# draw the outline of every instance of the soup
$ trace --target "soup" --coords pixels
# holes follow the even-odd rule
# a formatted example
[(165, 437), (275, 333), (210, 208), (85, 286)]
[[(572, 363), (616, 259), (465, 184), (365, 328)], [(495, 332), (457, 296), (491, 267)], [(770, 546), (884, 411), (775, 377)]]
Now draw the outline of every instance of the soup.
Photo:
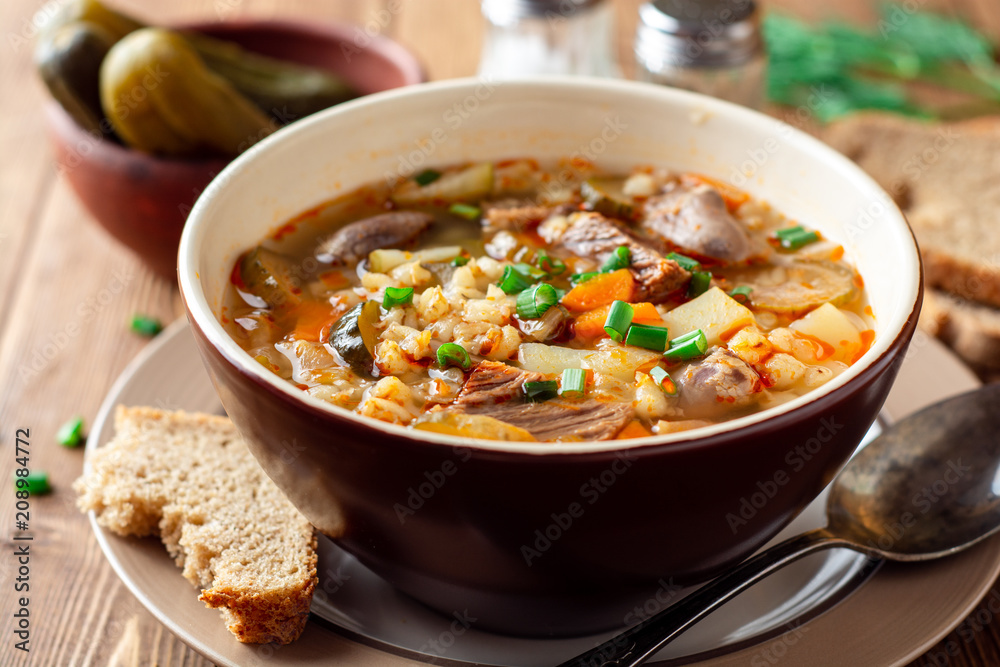
[(228, 332), (259, 363), (313, 397), (370, 418), (414, 428), (476, 438), (558, 442), (639, 437), (694, 429), (767, 409), (815, 389), (841, 373), (871, 346), (873, 321), (860, 278), (837, 245), (730, 186), (699, 175), (640, 166), (625, 174), (608, 174), (581, 160), (543, 166), (530, 158), (427, 169), (408, 179), (365, 186), (294, 219), (235, 261), (221, 317)]

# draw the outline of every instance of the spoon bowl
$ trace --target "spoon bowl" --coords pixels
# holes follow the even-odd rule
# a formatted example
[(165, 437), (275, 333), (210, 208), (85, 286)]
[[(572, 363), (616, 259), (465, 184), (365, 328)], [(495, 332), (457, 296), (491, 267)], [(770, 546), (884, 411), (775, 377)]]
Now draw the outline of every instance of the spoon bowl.
[(876, 556), (899, 561), (919, 561), (950, 555), (988, 537), (1000, 528), (1000, 430), (996, 413), (1000, 405), (1000, 383), (939, 402), (899, 422), (854, 456), (832, 485), (827, 504), (828, 531)]
[(827, 503), (827, 526), (791, 538), (756, 555), (656, 615), (559, 667), (633, 667), (641, 664), (676, 637), (730, 599), (783, 566), (815, 551), (835, 547), (849, 548), (879, 558), (897, 561), (923, 561), (958, 553), (1000, 531), (1000, 429), (995, 414), (1000, 405), (1000, 382), (942, 401), (899, 421), (857, 453), (832, 483)]

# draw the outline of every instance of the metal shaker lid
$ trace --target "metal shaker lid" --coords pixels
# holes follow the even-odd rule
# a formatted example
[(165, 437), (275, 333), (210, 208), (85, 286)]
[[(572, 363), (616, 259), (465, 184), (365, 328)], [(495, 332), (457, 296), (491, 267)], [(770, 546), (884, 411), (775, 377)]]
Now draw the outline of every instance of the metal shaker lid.
[(543, 17), (548, 18), (571, 17), (575, 12), (586, 9), (604, 2), (604, 0), (482, 0), (481, 7), (483, 15), (492, 23), (499, 25), (508, 25), (522, 19)]
[(763, 46), (760, 30), (759, 15), (754, 0), (652, 0), (642, 5), (639, 12), (640, 22), (636, 38), (635, 51), (641, 62), (652, 64), (658, 63), (689, 67), (731, 67), (743, 64), (762, 52)]

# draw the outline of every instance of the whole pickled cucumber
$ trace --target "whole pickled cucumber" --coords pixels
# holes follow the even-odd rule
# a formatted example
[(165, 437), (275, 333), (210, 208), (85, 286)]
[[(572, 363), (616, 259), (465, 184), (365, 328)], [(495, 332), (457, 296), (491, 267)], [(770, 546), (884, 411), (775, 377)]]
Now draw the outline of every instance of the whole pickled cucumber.
[(181, 34), (158, 28), (143, 28), (126, 36), (112, 47), (103, 61), (100, 76), (100, 96), (103, 109), (125, 144), (146, 152), (171, 156), (188, 156), (214, 152), (229, 155), (238, 154), (276, 129), (270, 118), (224, 79), (210, 71)]
[(116, 42), (128, 34), (145, 26), (138, 21), (126, 15), (111, 9), (97, 0), (70, 0), (44, 25), (44, 32), (54, 31), (64, 26), (82, 21), (99, 26)]
[[(259, 108), (283, 124), (344, 101), (355, 98), (360, 94), (340, 78), (323, 69), (305, 66), (247, 51), (236, 44), (191, 31), (180, 32), (202, 59), (209, 69), (228, 81), (241, 93), (256, 104)], [(111, 38), (113, 43), (133, 32), (147, 26), (136, 19), (110, 8), (97, 0), (71, 0), (46, 25), (45, 31), (54, 31), (73, 23), (84, 21), (102, 27)]]
[(99, 74), (103, 59), (117, 40), (103, 26), (87, 21), (75, 21), (44, 32), (40, 37), (34, 53), (35, 62), (43, 81), (53, 97), (66, 110), (79, 126), (88, 131), (99, 132), (107, 131), (99, 93)]
[(324, 70), (300, 65), (250, 52), (233, 43), (206, 36), (198, 33), (186, 32), (185, 36), (210, 69), (230, 82), (238, 90), (282, 123), (286, 123), (356, 97), (360, 94), (338, 77)]

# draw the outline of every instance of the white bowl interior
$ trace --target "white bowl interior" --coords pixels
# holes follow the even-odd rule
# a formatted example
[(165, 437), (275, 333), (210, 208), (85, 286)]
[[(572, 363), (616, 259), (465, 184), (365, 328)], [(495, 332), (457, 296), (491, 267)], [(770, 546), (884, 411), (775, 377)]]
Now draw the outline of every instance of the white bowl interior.
[[(224, 331), (217, 318), (231, 268), (237, 256), (295, 215), (365, 183), (413, 173), (428, 166), (472, 160), (531, 157), (544, 161), (579, 155), (613, 171), (644, 163), (700, 173), (737, 185), (784, 213), (840, 243), (863, 277), (876, 321), (876, 338), (871, 350), (845, 373), (810, 394), (770, 410), (698, 431), (699, 435), (735, 428), (797, 407), (846, 383), (887, 349), (912, 312), (919, 288), (919, 261), (915, 243), (903, 217), (886, 193), (854, 164), (820, 142), (775, 119), (718, 100), (649, 84), (569, 78), (542, 78), (518, 82), (492, 82), (470, 79), (427, 84), (386, 92), (342, 105), (298, 122), (253, 147), (225, 169), (198, 199), (185, 228), (179, 255), (179, 280), (189, 308), (205, 334), (228, 358), (295, 397), (358, 419), (364, 419), (304, 395), (254, 363)], [(623, 447), (620, 442), (560, 446), (560, 452)], [(689, 439), (690, 435), (677, 434), (638, 441), (642, 443)], [(475, 446), (509, 450), (512, 445), (475, 440)], [(454, 444), (454, 437), (421, 434), (421, 438)], [(535, 451), (533, 446), (517, 443), (517, 451)], [(552, 453), (552, 444), (537, 448), (537, 453)], [(402, 428), (378, 423), (376, 427), (394, 430)]]

